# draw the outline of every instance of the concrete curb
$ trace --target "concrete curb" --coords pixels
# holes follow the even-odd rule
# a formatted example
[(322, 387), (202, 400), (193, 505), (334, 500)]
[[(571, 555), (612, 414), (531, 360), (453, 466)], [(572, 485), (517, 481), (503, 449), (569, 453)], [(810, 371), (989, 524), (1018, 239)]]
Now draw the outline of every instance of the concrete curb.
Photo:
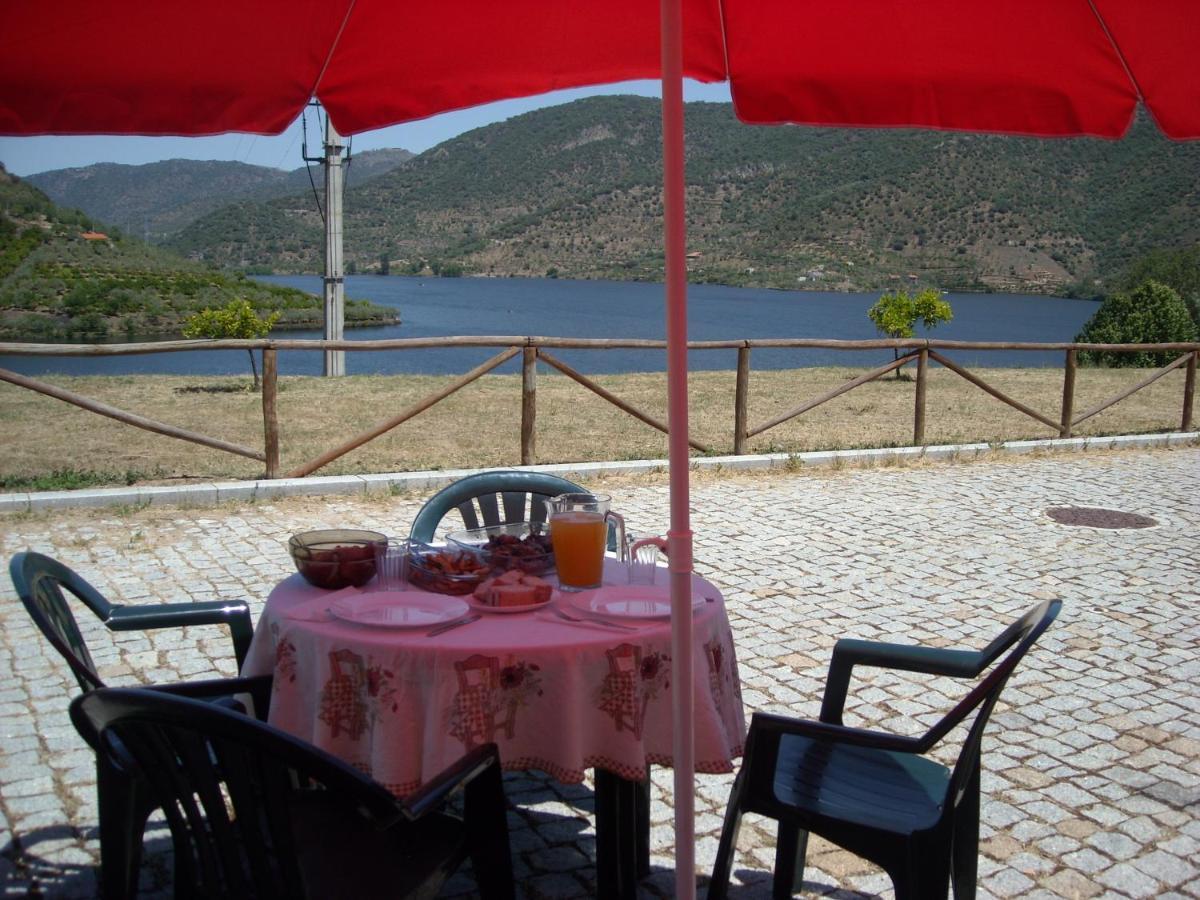
[[(368, 494), (437, 489), (479, 469), (460, 469), (414, 472), (207, 483), (176, 486), (153, 486), (0, 494), (0, 514), (72, 508), (161, 505), (208, 506), (235, 500), (263, 500), (296, 495)], [(736, 471), (841, 466), (867, 467), (922, 459), (940, 461), (971, 460), (987, 454), (1020, 455), (1041, 452), (1065, 452), (1182, 447), (1200, 443), (1200, 432), (1004, 442), (998, 445), (980, 443), (919, 447), (884, 448), (695, 458), (690, 462), (693, 471), (714, 470)], [(606, 475), (641, 474), (666, 471), (668, 464), (665, 459), (541, 465), (511, 468), (585, 478)]]

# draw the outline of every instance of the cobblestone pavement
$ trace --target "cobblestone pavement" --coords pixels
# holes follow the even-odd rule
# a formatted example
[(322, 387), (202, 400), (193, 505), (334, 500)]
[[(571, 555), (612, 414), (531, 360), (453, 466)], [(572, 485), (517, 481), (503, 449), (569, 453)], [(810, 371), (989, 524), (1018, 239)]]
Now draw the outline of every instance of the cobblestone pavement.
[[(1062, 598), (1065, 610), (1006, 690), (985, 737), (980, 882), (981, 897), (1200, 897), (1200, 626), (1197, 622), (1200, 449), (1067, 455), (893, 468), (699, 477), (692, 487), (697, 568), (726, 591), (748, 708), (816, 716), (831, 646), (839, 636), (977, 647), (1042, 597)], [(424, 497), (296, 499), (210, 508), (56, 512), (0, 519), (3, 556), (30, 547), (58, 556), (121, 603), (248, 597), (257, 614), (270, 587), (292, 568), (283, 543), (292, 531), (340, 523), (404, 532)], [(0, 598), (0, 879), (6, 895), (93, 896), (97, 846), (92, 759), (68, 723), (65, 706), (74, 689), (61, 663), (33, 630), (5, 578)], [(531, 775), (507, 777), (516, 870), (526, 897), (589, 897), (594, 885), (590, 790)], [(226, 637), (209, 628), (186, 631), (91, 636), (104, 677), (116, 684), (233, 674)], [(848, 721), (914, 733), (950, 704), (954, 684), (901, 673), (854, 682)], [(805, 894), (850, 897), (892, 896), (882, 872), (814, 840), (806, 873)], [(732, 896), (768, 897), (774, 833), (769, 821), (750, 819), (743, 829)], [(665, 531), (668, 490), (664, 476), (606, 482), (634, 530)], [(644, 883), (645, 896), (668, 896), (672, 885), (671, 772), (654, 774), (653, 876)], [(698, 869), (711, 867), (731, 777), (701, 776), (696, 786)], [(1057, 525), (1044, 514), (1048, 506), (1101, 506), (1152, 516), (1158, 528), (1105, 530)], [(143, 888), (153, 897), (169, 885), (168, 835), (152, 822)], [(459, 875), (446, 894), (469, 894), (473, 882)]]

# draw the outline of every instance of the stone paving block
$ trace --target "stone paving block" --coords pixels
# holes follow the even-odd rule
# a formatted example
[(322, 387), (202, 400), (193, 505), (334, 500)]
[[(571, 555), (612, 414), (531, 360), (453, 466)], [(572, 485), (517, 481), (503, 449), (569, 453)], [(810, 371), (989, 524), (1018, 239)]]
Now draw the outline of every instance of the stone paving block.
[(1191, 885), (1195, 887), (1194, 880), (1198, 873), (1196, 866), (1189, 862), (1162, 849), (1158, 849), (1133, 861), (1133, 866), (1151, 877), (1172, 887)]
[[(701, 472), (692, 483), (697, 570), (725, 590), (747, 707), (815, 717), (833, 642), (843, 636), (979, 648), (1020, 611), (1049, 596), (1064, 600), (1063, 614), (1008, 685), (985, 739), (980, 897), (1200, 896), (1200, 693), (1200, 624), (1196, 604), (1196, 534), (1200, 534), (1200, 449), (1192, 443), (1170, 450), (1108, 452), (1089, 439), (1086, 453), (1027, 452), (999, 459), (985, 447), (959, 449), (958, 458), (979, 454), (969, 465), (893, 459), (913, 451), (771, 458), (775, 469)], [(295, 530), (348, 521), (385, 532), (411, 520), (425, 497), (462, 472), (358, 478), (354, 494), (267, 499), (257, 485), (215, 485), (220, 507), (54, 510), (0, 519), (0, 552), (34, 547), (62, 558), (121, 603), (247, 598), (256, 617), (272, 584), (294, 570), (282, 544)], [(65, 716), (77, 687), (32, 627), (8, 585), (0, 584), (0, 821), (27, 855), (24, 865), (0, 872), (7, 892), (52, 898), (95, 895), (95, 777), (90, 755)], [(588, 898), (595, 893), (590, 785), (558, 785), (539, 772), (505, 778), (521, 897)], [(84, 623), (105, 677), (122, 684), (234, 673), (227, 637), (218, 628), (108, 635), (99, 623)], [(856, 673), (846, 717), (865, 727), (918, 733), (955, 701), (959, 683), (906, 673)], [(887, 876), (828, 847), (812, 853), (805, 895), (892, 896)], [(674, 839), (671, 772), (655, 768), (652, 795), (654, 873), (642, 887), (642, 897), (671, 896)], [(739, 899), (769, 898), (775, 826), (747, 816), (734, 869)], [(653, 472), (605, 480), (635, 530), (664, 530), (667, 519), (666, 478)], [(1142, 512), (1161, 522), (1154, 530), (1107, 531), (1060, 526), (1043, 515), (1048, 506), (1074, 504)], [(731, 775), (697, 779), (697, 856), (701, 876), (712, 862)], [(171, 874), (162, 824), (152, 830), (143, 882), (145, 896), (169, 896)], [(452, 881), (443, 896), (471, 896), (472, 879)], [(600, 476), (578, 476), (569, 464), (561, 470), (584, 484)], [(952, 762), (953, 747), (934, 756)]]
[(1118, 892), (1121, 896), (1133, 898), (1154, 897), (1159, 893), (1160, 887), (1156, 878), (1147, 875), (1128, 863), (1121, 863), (1098, 875), (1098, 881)]

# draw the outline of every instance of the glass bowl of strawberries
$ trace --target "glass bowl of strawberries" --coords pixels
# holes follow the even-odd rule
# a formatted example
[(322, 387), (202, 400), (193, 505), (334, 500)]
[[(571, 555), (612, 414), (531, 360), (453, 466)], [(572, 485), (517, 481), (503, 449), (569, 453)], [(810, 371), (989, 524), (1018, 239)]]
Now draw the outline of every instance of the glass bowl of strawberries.
[(381, 533), (358, 529), (323, 529), (295, 534), (288, 541), (289, 550), (298, 571), (311, 584), (322, 589), (338, 589), (350, 586), (361, 586), (376, 575), (376, 548), (386, 545), (387, 537)]

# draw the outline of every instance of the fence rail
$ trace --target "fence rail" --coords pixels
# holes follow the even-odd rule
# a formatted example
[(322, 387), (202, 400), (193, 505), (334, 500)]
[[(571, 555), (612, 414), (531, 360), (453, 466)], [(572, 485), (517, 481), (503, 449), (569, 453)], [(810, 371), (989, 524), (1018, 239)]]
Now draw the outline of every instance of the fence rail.
[[(689, 351), (737, 350), (732, 453), (746, 454), (748, 440), (894, 370), (916, 363), (912, 443), (924, 445), (928, 370), (931, 360), (1063, 437), (1070, 437), (1073, 428), (1183, 366), (1185, 373), (1179, 430), (1188, 431), (1192, 424), (1200, 343), (1114, 344), (1063, 342), (991, 342), (911, 339), (838, 340), (793, 338), (689, 341)], [(452, 347), (498, 348), (496, 355), (400, 412), (286, 473), (288, 477), (304, 477), (416, 416), (516, 356), (522, 358), (521, 464), (536, 463), (537, 362), (545, 363), (629, 415), (664, 433), (668, 425), (629, 403), (546, 351), (564, 349), (667, 349), (664, 340), (567, 338), (528, 336), (455, 336), (451, 337), (356, 341), (266, 339), (260, 340), (187, 340), (103, 345), (0, 343), (0, 355), (94, 357), (216, 350), (261, 350), (263, 359), (262, 398), (264, 445), (260, 451), (162, 423), (9, 370), (0, 369), (0, 381), (49, 396), (138, 428), (263, 462), (267, 478), (279, 478), (281, 449), (277, 409), (279, 351), (396, 351)], [(749, 424), (749, 389), (752, 350), (756, 348), (788, 349), (893, 350), (898, 357), (753, 428)], [(955, 350), (1064, 351), (1062, 404), (1053, 414), (1036, 410), (1007, 395), (942, 353)], [(1179, 352), (1179, 357), (1122, 392), (1078, 414), (1073, 412), (1078, 352)], [(703, 454), (716, 449), (693, 439), (690, 446)]]

